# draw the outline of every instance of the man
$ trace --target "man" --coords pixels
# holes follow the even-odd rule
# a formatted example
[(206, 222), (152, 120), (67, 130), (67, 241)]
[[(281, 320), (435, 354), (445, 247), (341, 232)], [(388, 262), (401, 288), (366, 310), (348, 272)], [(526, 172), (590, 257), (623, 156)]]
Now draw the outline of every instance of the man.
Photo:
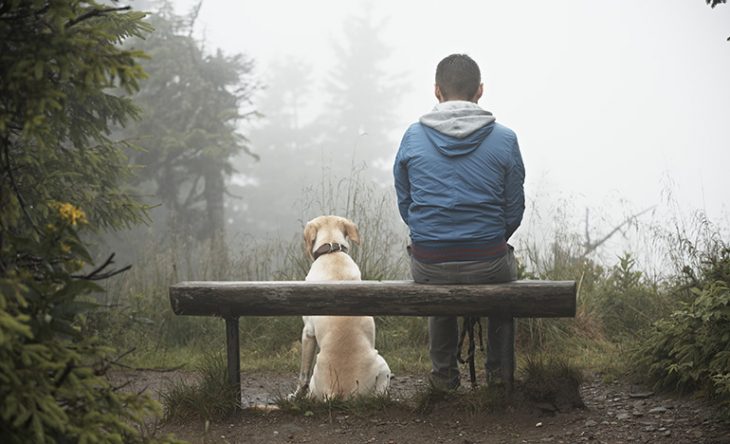
[[(454, 54), (442, 60), (436, 68), (435, 95), (439, 103), (406, 131), (395, 160), (394, 175), (400, 215), (410, 230), (411, 271), (415, 282), (432, 284), (491, 283), (512, 281), (517, 278), (517, 269), (512, 247), (506, 243), (521, 223), (524, 210), (524, 168), (516, 136), (513, 131), (495, 121), (494, 116), (477, 105), (483, 91), (479, 67), (468, 55)], [(434, 388), (457, 389), (460, 380), (457, 360), (458, 326), (456, 317), (430, 317), (429, 322), (430, 354), (432, 365), (430, 380)], [(488, 380), (512, 374), (513, 368), (503, 369), (500, 360), (503, 353), (513, 347), (514, 327), (512, 320), (489, 318), (486, 368)]]

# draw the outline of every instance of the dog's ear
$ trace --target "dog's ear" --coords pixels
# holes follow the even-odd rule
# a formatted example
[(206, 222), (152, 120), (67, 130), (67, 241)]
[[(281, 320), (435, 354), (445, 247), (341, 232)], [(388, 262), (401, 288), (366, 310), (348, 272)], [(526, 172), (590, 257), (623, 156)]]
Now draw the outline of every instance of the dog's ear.
[(304, 229), (304, 240), (307, 253), (310, 258), (313, 259), (313, 253), (312, 251), (314, 243), (315, 242), (318, 229), (318, 227), (313, 221), (309, 221), (306, 225)]
[(344, 220), (344, 233), (350, 240), (356, 244), (360, 245), (360, 238), (358, 228), (356, 224), (348, 220)]

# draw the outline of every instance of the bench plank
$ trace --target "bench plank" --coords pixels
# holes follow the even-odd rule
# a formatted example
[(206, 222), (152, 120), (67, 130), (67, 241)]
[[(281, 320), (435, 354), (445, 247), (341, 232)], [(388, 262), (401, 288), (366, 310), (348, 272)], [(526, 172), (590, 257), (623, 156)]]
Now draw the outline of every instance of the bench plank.
[(231, 318), (242, 316), (318, 315), (375, 315), (413, 316), (460, 315), (484, 316), (493, 315), (517, 317), (574, 317), (576, 312), (576, 285), (574, 281), (549, 281), (527, 280), (498, 284), (430, 285), (417, 284), (412, 281), (364, 281), (308, 282), (303, 281), (231, 282), (192, 281), (179, 283), (170, 287), (170, 299), (173, 310), (177, 315), (212, 316)]

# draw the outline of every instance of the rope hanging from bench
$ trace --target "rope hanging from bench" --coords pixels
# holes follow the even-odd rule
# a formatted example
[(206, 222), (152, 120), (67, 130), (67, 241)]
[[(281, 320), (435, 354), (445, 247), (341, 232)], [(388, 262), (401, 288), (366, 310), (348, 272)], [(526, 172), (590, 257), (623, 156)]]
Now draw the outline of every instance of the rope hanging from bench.
[[(462, 321), (461, 330), (457, 348), (458, 352), (457, 357), (459, 363), (463, 364), (468, 363), (470, 378), (470, 382), (473, 389), (477, 386), (476, 381), (475, 350), (476, 350), (475, 331), (475, 327), (477, 327), (477, 332), (476, 332), (479, 344), (479, 350), (484, 352), (483, 335), (483, 331), (480, 317), (463, 316)], [(465, 359), (462, 359), (462, 348), (466, 335), (469, 339), (468, 348), (468, 353)]]

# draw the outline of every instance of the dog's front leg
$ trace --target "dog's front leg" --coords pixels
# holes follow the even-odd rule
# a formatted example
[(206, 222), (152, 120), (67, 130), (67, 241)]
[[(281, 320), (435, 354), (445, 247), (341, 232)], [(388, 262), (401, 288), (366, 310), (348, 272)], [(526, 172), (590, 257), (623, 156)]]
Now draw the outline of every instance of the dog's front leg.
[(295, 395), (298, 395), (303, 392), (306, 392), (308, 388), (310, 379), (312, 375), (314, 362), (316, 353), (317, 342), (316, 340), (313, 320), (309, 317), (303, 317), (304, 323), (304, 327), (302, 333), (302, 348), (301, 363), (298, 386)]
[(315, 336), (307, 336), (303, 334), (302, 341), (302, 360), (299, 378), (299, 383), (302, 388), (308, 386), (312, 373), (317, 344)]

